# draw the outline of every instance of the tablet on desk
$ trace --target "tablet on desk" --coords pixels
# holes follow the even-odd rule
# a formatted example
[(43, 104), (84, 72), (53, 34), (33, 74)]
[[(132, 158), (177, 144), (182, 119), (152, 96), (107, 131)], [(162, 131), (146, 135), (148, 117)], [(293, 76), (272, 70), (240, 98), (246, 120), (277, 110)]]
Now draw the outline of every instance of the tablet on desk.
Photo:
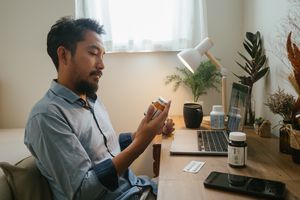
[(226, 191), (236, 192), (264, 198), (273, 199), (284, 199), (285, 193), (285, 184), (281, 182), (277, 181), (263, 179), (251, 177), (237, 175), (213, 171), (209, 175), (204, 182), (204, 187), (214, 188)]

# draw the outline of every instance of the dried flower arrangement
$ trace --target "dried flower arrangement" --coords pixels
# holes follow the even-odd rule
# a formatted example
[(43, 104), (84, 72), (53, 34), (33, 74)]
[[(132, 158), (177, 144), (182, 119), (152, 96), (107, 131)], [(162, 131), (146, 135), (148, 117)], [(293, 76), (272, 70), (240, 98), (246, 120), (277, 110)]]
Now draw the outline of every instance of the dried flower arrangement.
[[(295, 103), (293, 110), (292, 118), (294, 121), (294, 128), (299, 127), (299, 118), (295, 117), (299, 114), (300, 110), (300, 58), (300, 50), (299, 48), (291, 39), (292, 32), (290, 32), (288, 36), (286, 45), (288, 57), (293, 69), (293, 73), (290, 74), (288, 78), (291, 84), (294, 88), (298, 95), (298, 97)], [(300, 133), (296, 134), (296, 131), (291, 131), (290, 134), (290, 144), (292, 151), (292, 155), (294, 162), (300, 164), (299, 154), (300, 154)]]
[(266, 102), (265, 105), (268, 106), (272, 113), (273, 112), (275, 114), (279, 114), (283, 119), (283, 121), (290, 122), (292, 121), (293, 115), (294, 106), (296, 101), (293, 95), (292, 95), (285, 93), (283, 89), (278, 88), (278, 90), (274, 93), (272, 94), (268, 97)]
[(298, 46), (294, 43), (292, 42), (291, 37), (292, 33), (291, 31), (288, 35), (286, 46), (288, 58), (291, 64), (293, 69), (293, 73), (290, 74), (288, 78), (291, 84), (297, 93), (298, 94), (298, 98), (295, 104), (294, 109), (294, 114), (299, 111), (300, 111), (300, 98), (299, 100), (300, 92), (300, 50)]

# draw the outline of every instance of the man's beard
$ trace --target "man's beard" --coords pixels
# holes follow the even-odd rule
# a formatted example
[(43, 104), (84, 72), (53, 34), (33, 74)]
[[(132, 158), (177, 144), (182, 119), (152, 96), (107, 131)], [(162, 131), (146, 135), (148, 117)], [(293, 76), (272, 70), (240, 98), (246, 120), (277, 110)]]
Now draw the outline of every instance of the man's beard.
[(98, 89), (98, 84), (94, 84), (89, 82), (85, 80), (82, 80), (76, 84), (75, 90), (80, 94), (86, 94), (88, 96), (94, 95)]

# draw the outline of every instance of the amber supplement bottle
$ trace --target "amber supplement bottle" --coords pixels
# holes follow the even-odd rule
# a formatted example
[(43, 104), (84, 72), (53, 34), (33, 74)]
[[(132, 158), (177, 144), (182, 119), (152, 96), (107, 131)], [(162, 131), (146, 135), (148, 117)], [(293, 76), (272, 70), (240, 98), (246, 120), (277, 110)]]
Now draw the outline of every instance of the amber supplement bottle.
[(153, 115), (152, 118), (153, 119), (159, 115), (164, 109), (167, 103), (167, 101), (161, 97), (158, 98), (158, 99), (152, 102), (153, 107), (154, 105), (155, 110)]

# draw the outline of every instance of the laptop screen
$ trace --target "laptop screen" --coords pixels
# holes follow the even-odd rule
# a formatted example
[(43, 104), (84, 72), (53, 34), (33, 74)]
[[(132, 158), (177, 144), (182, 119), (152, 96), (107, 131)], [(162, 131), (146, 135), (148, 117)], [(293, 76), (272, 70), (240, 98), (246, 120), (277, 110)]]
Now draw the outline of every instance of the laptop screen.
[(245, 117), (246, 110), (249, 97), (249, 87), (245, 85), (238, 83), (233, 82), (232, 87), (230, 101), (228, 113), (228, 122), (227, 129), (230, 131), (241, 131), (243, 128)]

